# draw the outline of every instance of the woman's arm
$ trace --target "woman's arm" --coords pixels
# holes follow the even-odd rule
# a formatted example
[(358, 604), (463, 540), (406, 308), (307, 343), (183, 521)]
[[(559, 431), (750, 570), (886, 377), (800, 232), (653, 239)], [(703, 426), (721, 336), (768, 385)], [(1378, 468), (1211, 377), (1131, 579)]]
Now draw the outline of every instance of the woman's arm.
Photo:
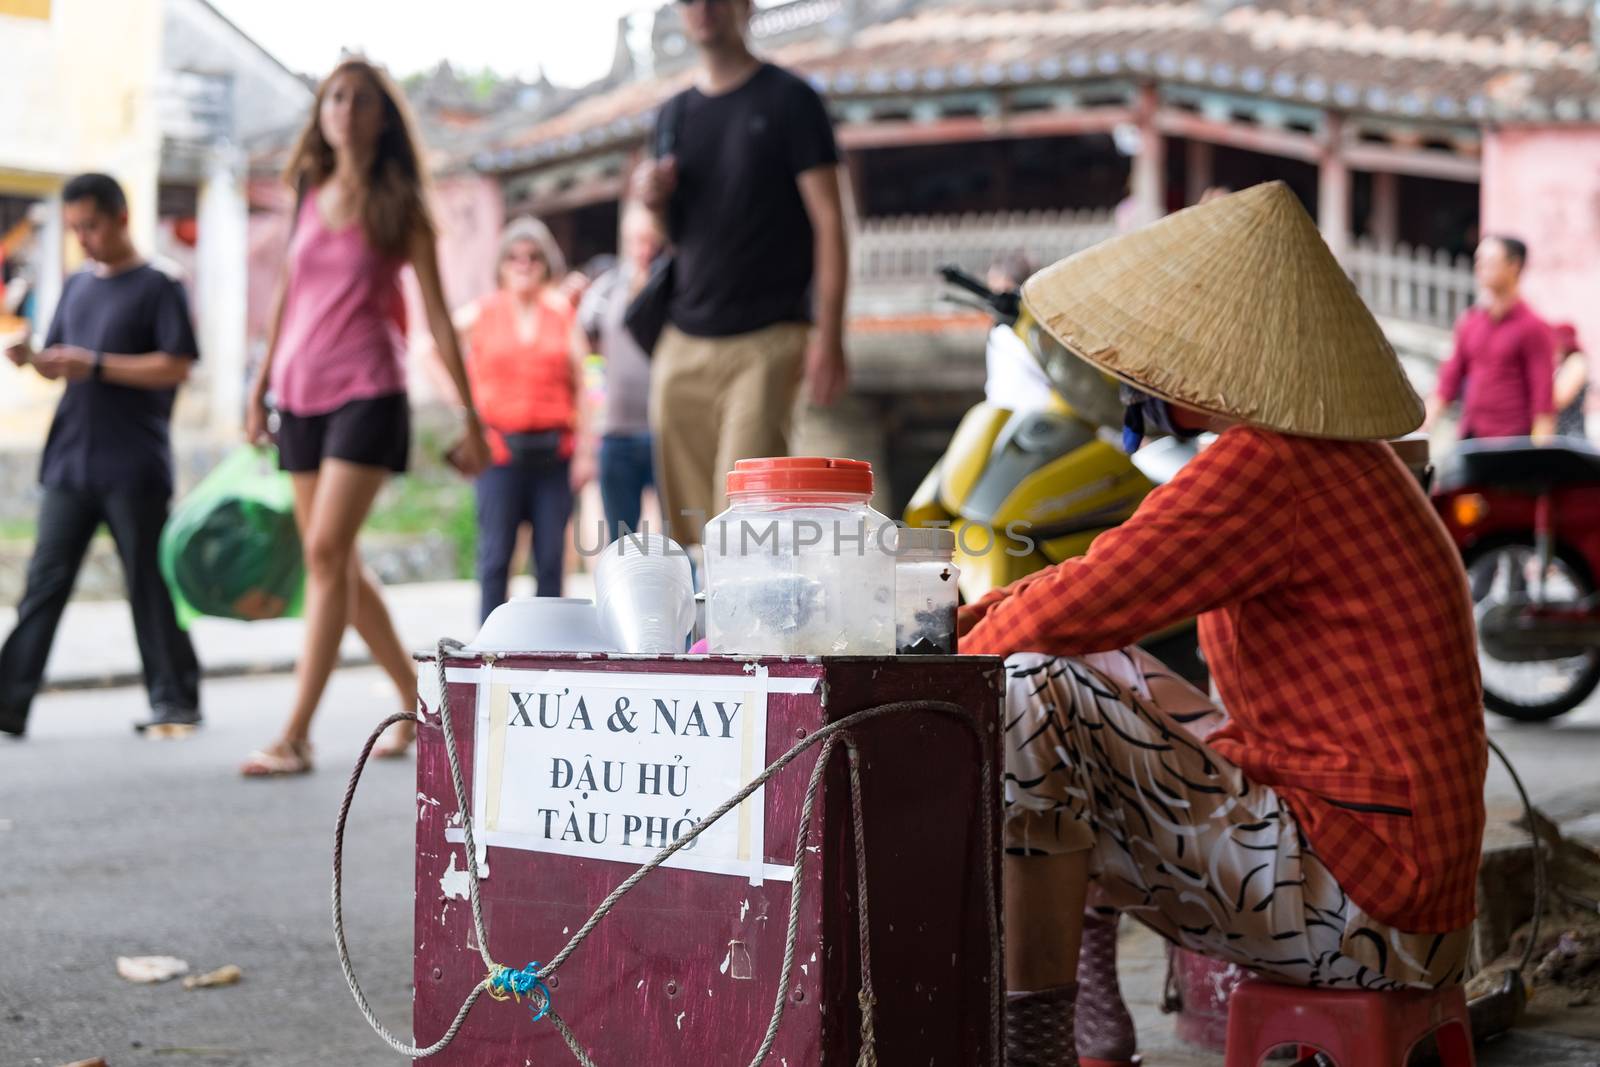
[[(464, 363), (473, 359), (472, 345), (472, 330), (481, 316), (484, 297), (465, 304), (451, 315)], [(426, 344), (426, 357), (421, 364), (431, 387), (441, 395), (447, 395), (456, 388), (437, 346), (430, 336)]]
[(588, 335), (575, 317), (570, 339), (570, 368), (572, 393), (574, 400), (574, 431), (575, 448), (571, 471), (571, 480), (574, 490), (580, 489), (592, 479), (595, 472), (597, 443), (589, 431), (594, 422), (587, 408), (588, 399), (584, 387), (585, 366), (591, 347)]
[(1153, 491), (1130, 520), (1096, 537), (1087, 554), (1050, 567), (993, 602), (960, 642), (961, 652), (1007, 655), (1022, 650), (1070, 656), (1120, 648), (1186, 618), (1259, 594), (1281, 580), (1292, 551), (1295, 508), (1292, 482), (1269, 432), (1241, 428), (1228, 431), (1186, 466), (1174, 480)]
[(456, 449), (460, 469), (470, 477), (489, 466), (489, 450), (473, 400), (456, 331), (445, 301), (439, 271), (435, 238), (429, 227), (419, 226), (413, 236), (410, 260), (419, 282), (429, 327), (442, 363), (456, 388), (466, 416), (466, 437)]
[(245, 435), (248, 443), (263, 444), (269, 440), (266, 399), (271, 379), (271, 368), (274, 359), (286, 303), (286, 294), (289, 276), (289, 258), (287, 251), (273, 297), (273, 309), (270, 317), (266, 351), (257, 370), (247, 397), (245, 417)]

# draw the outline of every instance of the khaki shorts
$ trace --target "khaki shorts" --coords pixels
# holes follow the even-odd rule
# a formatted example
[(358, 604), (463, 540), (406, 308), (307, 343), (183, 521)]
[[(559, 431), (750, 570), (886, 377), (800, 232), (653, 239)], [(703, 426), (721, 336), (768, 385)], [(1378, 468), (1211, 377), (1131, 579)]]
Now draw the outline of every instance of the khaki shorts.
[(1202, 740), (1225, 719), (1220, 709), (1143, 650), (1134, 648), (1073, 658), (1018, 653), (1007, 660), (1005, 747), (1005, 841), (1008, 852), (1021, 855), (1091, 850), (1092, 906), (1128, 913), (1178, 946), (1302, 985), (1374, 989), (1410, 986), (1430, 988), (1459, 983), (1465, 973), (1470, 931), (1436, 934), (1400, 932), (1365, 914), (1347, 895), (1303, 836), (1292, 814), (1271, 788), (1253, 782)]
[(653, 355), (649, 417), (654, 436), (657, 486), (671, 537), (683, 544), (700, 544), (704, 523), (726, 508), (725, 477), (737, 460), (787, 455), (794, 405), (802, 376), (809, 327), (801, 323), (781, 323), (742, 335), (711, 338), (691, 337), (669, 325), (663, 332)]

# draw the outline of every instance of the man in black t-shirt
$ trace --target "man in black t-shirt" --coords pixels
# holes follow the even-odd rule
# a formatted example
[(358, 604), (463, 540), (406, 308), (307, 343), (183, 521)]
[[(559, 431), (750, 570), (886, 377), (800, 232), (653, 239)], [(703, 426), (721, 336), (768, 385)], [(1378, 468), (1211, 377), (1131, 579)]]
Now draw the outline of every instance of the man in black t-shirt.
[(826, 107), (811, 86), (793, 74), (754, 58), (745, 42), (751, 0), (679, 0), (678, 9), (704, 63), (695, 84), (661, 107), (654, 143), (659, 154), (634, 175), (634, 196), (660, 215), (676, 256), (668, 321), (654, 352), (649, 418), (657, 441), (656, 481), (675, 539), (698, 544), (704, 519), (724, 508), (723, 477), (738, 459), (785, 455), (796, 390), (804, 375), (812, 403), (830, 405), (844, 388), (847, 373), (842, 341), (847, 265), (838, 152)]
[(44, 489), (35, 548), (15, 629), (0, 650), (0, 733), (21, 737), (58, 625), (94, 533), (103, 522), (109, 527), (122, 563), (152, 712), (137, 728), (199, 723), (199, 670), (189, 637), (178, 627), (173, 604), (159, 571), (157, 548), (173, 487), (169, 426), (177, 386), (185, 380), (198, 354), (183, 289), (177, 282), (144, 262), (130, 241), (125, 194), (112, 177), (87, 173), (68, 182), (62, 193), (64, 216), (93, 266), (68, 279), (40, 353), (21, 343), (5, 352), (14, 364), (32, 367), (45, 378), (67, 382), (45, 445), (40, 480)]

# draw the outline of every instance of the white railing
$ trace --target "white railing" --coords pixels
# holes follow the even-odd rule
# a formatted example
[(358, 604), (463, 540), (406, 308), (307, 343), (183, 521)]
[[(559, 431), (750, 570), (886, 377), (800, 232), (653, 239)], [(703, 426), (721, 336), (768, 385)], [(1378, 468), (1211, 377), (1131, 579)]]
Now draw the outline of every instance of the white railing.
[(1368, 241), (1357, 241), (1346, 254), (1345, 265), (1365, 302), (1377, 316), (1448, 330), (1473, 301), (1475, 290), (1472, 262), (1468, 257), (1402, 244), (1387, 249)]
[[(998, 255), (1022, 250), (1036, 267), (1046, 265), (1116, 234), (1112, 213), (1102, 210), (1065, 210), (948, 216), (908, 216), (866, 220), (858, 223), (852, 243), (852, 311), (867, 315), (940, 310), (952, 306), (944, 300), (947, 289), (936, 273), (943, 264), (954, 264), (981, 278)], [(1368, 241), (1355, 241), (1348, 250), (1344, 263), (1364, 300), (1379, 317), (1448, 331), (1474, 298), (1472, 263), (1467, 257), (1405, 245), (1382, 247)]]
[(751, 18), (751, 34), (759, 39), (772, 37), (821, 24), (844, 8), (841, 0), (791, 0), (787, 3), (782, 3), (756, 12)]
[(910, 216), (865, 220), (858, 225), (852, 241), (853, 302), (857, 313), (879, 313), (912, 309), (937, 311), (946, 288), (936, 272), (943, 265), (954, 264), (982, 279), (997, 256), (1021, 251), (1037, 266), (1046, 265), (1114, 235), (1116, 229), (1110, 212), (1099, 210), (1066, 210), (944, 216)]

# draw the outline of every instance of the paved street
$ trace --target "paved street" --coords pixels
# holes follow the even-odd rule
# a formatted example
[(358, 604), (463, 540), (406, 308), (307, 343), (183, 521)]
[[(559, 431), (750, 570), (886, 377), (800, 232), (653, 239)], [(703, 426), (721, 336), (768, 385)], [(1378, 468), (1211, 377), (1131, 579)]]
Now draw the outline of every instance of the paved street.
[[(400, 1063), (365, 1026), (344, 986), (330, 939), (327, 897), (332, 824), (349, 765), (369, 726), (391, 708), (379, 673), (367, 667), (337, 674), (315, 736), (322, 769), (308, 779), (265, 783), (239, 781), (233, 770), (241, 755), (270, 735), (291, 696), (290, 680), (281, 676), (222, 679), (206, 683), (206, 729), (185, 742), (140, 742), (126, 726), (142, 709), (136, 689), (63, 691), (43, 698), (28, 742), (0, 746), (0, 1067), (47, 1067), (101, 1055), (114, 1067), (384, 1065)], [(373, 766), (353, 817), (348, 887), (351, 939), (373, 1000), (397, 1030), (406, 1026), (410, 992), (412, 764)], [(1549, 729), (1494, 726), (1543, 803), (1576, 811), (1594, 794), (1595, 753), (1600, 747), (1600, 708), (1590, 707)], [(1159, 944), (1131, 931), (1124, 952), (1125, 981), (1140, 1022), (1148, 1067), (1218, 1067), (1221, 1058), (1181, 1048), (1155, 1007), (1162, 971)], [(203, 972), (232, 962), (245, 970), (242, 985), (218, 990), (184, 991), (177, 983), (134, 987), (115, 976), (115, 956), (171, 954)], [(1483, 1066), (1600, 1064), (1600, 1049), (1546, 1032), (1522, 1036), (1481, 1056)], [(1556, 1029), (1600, 1038), (1595, 1022), (1556, 1020)], [(1497, 778), (1490, 791), (1495, 804), (1510, 801), (1509, 785)]]
[[(142, 708), (136, 689), (60, 693), (40, 701), (34, 733), (25, 744), (0, 744), (0, 987), (0, 1066), (53, 1065), (101, 1055), (113, 1066), (291, 1067), (402, 1064), (366, 1026), (344, 985), (331, 942), (328, 898), (332, 827), (349, 766), (368, 729), (394, 706), (375, 669), (338, 674), (315, 733), (323, 768), (305, 780), (242, 782), (233, 769), (243, 754), (270, 737), (292, 694), (287, 676), (209, 682), (204, 695), (210, 722), (198, 735), (184, 742), (140, 742), (126, 725)], [(396, 1029), (406, 1027), (409, 1009), (413, 763), (373, 766), (351, 821), (348, 928), (373, 1001)], [(237, 963), (245, 979), (233, 988), (187, 991), (176, 984), (132, 986), (114, 973), (117, 955), (174, 955), (199, 972)]]

